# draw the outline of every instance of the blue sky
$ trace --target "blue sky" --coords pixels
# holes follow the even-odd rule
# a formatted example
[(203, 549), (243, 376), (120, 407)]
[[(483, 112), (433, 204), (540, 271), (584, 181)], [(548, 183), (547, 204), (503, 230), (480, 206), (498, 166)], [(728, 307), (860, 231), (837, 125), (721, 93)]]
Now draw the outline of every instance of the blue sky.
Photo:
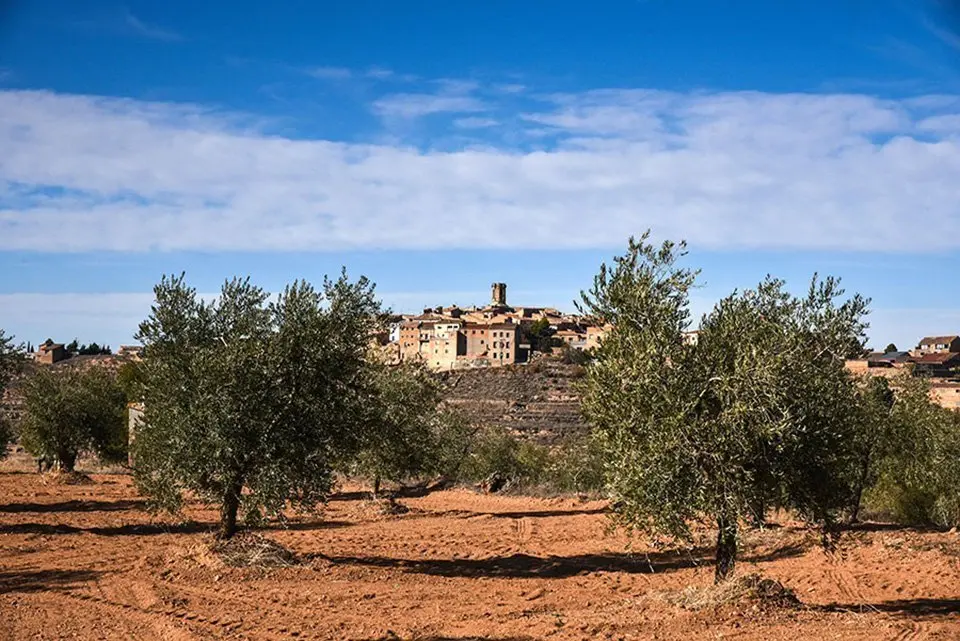
[(507, 281), (509, 301), (569, 308), (601, 263), (625, 247), (627, 237), (651, 227), (656, 238), (688, 239), (691, 264), (704, 269), (693, 307), (705, 312), (716, 299), (772, 273), (802, 291), (813, 271), (841, 276), (848, 288), (873, 298), (871, 343), (911, 345), (923, 334), (960, 332), (960, 9), (943, 0), (734, 1), (653, 0), (595, 3), (557, 1), (383, 2), (16, 2), (0, 4), (0, 327), (35, 343), (47, 338), (126, 344), (149, 309), (151, 288), (161, 274), (183, 271), (202, 292), (214, 292), (225, 277), (244, 274), (273, 291), (297, 277), (316, 281), (344, 265), (375, 280), (385, 303), (402, 312), (428, 305), (484, 303), (490, 281)]

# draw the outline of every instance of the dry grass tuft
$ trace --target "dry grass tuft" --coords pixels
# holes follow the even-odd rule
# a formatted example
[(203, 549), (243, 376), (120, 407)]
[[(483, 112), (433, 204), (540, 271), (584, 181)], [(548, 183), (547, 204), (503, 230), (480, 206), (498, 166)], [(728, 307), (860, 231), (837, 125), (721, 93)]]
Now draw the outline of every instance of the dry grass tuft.
[(96, 484), (94, 480), (86, 474), (74, 471), (70, 472), (54, 471), (42, 474), (42, 482), (45, 484), (70, 485), (89, 485)]
[(800, 607), (801, 603), (793, 591), (775, 580), (763, 577), (755, 573), (734, 578), (719, 584), (706, 587), (689, 587), (678, 593), (665, 595), (663, 600), (688, 610), (699, 610), (734, 605), (752, 604), (762, 609), (773, 609), (778, 608), (791, 609)]
[(225, 541), (215, 541), (211, 549), (228, 567), (250, 567), (263, 568), (290, 567), (295, 565), (299, 562), (295, 553), (279, 544), (258, 534), (247, 532), (242, 532)]
[(410, 508), (397, 501), (392, 498), (370, 498), (362, 500), (356, 505), (355, 514), (356, 518), (377, 520), (387, 517), (397, 516), (405, 514), (411, 511)]

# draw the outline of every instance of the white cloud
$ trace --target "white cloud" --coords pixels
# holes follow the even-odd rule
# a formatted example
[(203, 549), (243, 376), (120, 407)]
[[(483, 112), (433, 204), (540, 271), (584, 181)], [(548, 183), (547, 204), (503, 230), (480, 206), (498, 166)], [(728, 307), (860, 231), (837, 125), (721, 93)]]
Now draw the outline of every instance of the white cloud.
[(124, 24), (130, 31), (137, 35), (149, 39), (174, 42), (183, 40), (182, 35), (155, 25), (149, 24), (138, 18), (129, 11), (124, 11)]
[(427, 115), (446, 112), (455, 113), (474, 112), (486, 110), (485, 104), (478, 99), (470, 96), (419, 93), (401, 93), (389, 95), (374, 102), (372, 106), (375, 113), (380, 116), (385, 117), (415, 118)]
[(370, 78), (381, 79), (386, 79), (390, 78), (395, 75), (392, 70), (386, 68), (376, 67), (370, 67), (365, 73), (366, 76)]
[(453, 125), (458, 128), (471, 129), (485, 128), (497, 126), (500, 122), (492, 118), (470, 117), (460, 118), (453, 121)]
[[(340, 250), (350, 248), (574, 248), (623, 246), (626, 237), (651, 227), (659, 237), (684, 238), (704, 248), (862, 249), (916, 252), (960, 248), (960, 136), (947, 126), (960, 112), (956, 98), (939, 96), (897, 101), (848, 94), (682, 93), (612, 90), (550, 97), (544, 104), (524, 103), (537, 151), (494, 145), (450, 151), (414, 148), (401, 144), (358, 144), (279, 137), (251, 128), (248, 119), (194, 105), (155, 103), (34, 91), (0, 91), (0, 250), (58, 251), (180, 249), (221, 250)], [(399, 94), (382, 99), (376, 106), (380, 114), (400, 117), (478, 111), (486, 106), (471, 95)]]
[(918, 127), (920, 130), (944, 133), (951, 133), (960, 134), (960, 114), (951, 114), (947, 115), (933, 116), (923, 120), (918, 123)]
[(311, 68), (306, 70), (306, 74), (318, 79), (331, 80), (341, 80), (351, 78), (353, 74), (351, 70), (347, 68), (326, 66), (320, 66)]

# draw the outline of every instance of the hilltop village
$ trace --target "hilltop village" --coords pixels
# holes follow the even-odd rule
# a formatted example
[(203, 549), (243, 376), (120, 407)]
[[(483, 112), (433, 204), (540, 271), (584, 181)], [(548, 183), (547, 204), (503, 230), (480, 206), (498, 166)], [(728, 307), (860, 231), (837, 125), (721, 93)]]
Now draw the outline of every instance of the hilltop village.
[(380, 339), (388, 358), (395, 362), (410, 361), (421, 362), (438, 371), (483, 367), (499, 367), (528, 361), (536, 340), (549, 338), (551, 346), (580, 350), (595, 348), (608, 328), (582, 315), (565, 314), (552, 307), (510, 306), (507, 301), (507, 284), (492, 283), (490, 304), (483, 307), (439, 307), (425, 310), (420, 314), (394, 317)]

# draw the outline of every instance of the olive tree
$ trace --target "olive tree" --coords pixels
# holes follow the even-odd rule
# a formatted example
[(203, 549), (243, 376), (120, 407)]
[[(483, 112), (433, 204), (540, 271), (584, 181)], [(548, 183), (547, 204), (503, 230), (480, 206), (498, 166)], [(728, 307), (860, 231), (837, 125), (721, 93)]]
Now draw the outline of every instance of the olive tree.
[(279, 516), (287, 501), (306, 510), (322, 502), (332, 487), (334, 471), (353, 456), (364, 441), (363, 429), (369, 422), (369, 405), (375, 398), (366, 351), (378, 307), (371, 284), (365, 277), (351, 283), (344, 272), (337, 280), (325, 280), (321, 291), (304, 282), (294, 282), (274, 299), (247, 280), (226, 281), (216, 301), (203, 301), (183, 277), (165, 277), (154, 289), (156, 299), (149, 317), (141, 324), (137, 337), (145, 346), (140, 392), (146, 409), (135, 438), (136, 480), (140, 489), (158, 504), (175, 510), (187, 490), (220, 508), (220, 536), (227, 539), (235, 533), (240, 510), (249, 523), (267, 516)]
[(76, 366), (48, 367), (40, 368), (25, 380), (22, 388), (24, 411), (19, 427), (21, 442), (25, 449), (35, 456), (56, 460), (61, 471), (70, 472), (74, 470), (78, 456), (85, 454), (95, 454), (104, 462), (120, 462), (125, 459), (126, 447), (125, 397), (113, 374), (105, 368), (95, 365), (86, 367)]
[(582, 387), (582, 408), (606, 452), (606, 481), (621, 524), (675, 540), (691, 541), (692, 523), (707, 520), (717, 524), (716, 581), (726, 579), (735, 569), (741, 519), (757, 517), (769, 501), (795, 508), (803, 515), (828, 526), (848, 500), (850, 448), (845, 445), (854, 426), (853, 385), (843, 368), (843, 359), (852, 350), (862, 349), (866, 301), (857, 295), (839, 304), (842, 293), (834, 279), (814, 280), (805, 298), (790, 296), (782, 282), (768, 277), (756, 290), (733, 293), (701, 320), (697, 342), (683, 340), (691, 322), (689, 295), (699, 273), (680, 265), (686, 246), (667, 242), (655, 248), (645, 236), (630, 240), (627, 254), (616, 258), (612, 267), (602, 265), (591, 290), (583, 293), (580, 308), (614, 327), (597, 350)]

